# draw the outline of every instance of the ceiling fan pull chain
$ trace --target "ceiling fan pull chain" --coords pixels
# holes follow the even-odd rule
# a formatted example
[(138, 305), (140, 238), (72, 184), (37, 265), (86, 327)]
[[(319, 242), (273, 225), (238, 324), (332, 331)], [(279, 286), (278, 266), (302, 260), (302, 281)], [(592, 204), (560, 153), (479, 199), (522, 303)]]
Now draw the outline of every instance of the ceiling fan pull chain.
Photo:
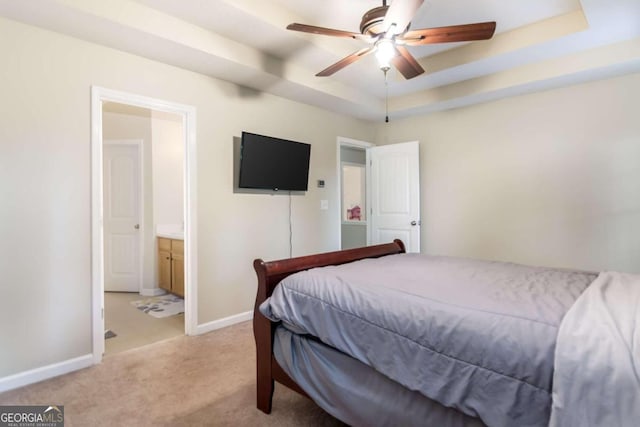
[(385, 123), (389, 123), (388, 108), (388, 81), (387, 74), (388, 70), (382, 70), (384, 71), (385, 85)]

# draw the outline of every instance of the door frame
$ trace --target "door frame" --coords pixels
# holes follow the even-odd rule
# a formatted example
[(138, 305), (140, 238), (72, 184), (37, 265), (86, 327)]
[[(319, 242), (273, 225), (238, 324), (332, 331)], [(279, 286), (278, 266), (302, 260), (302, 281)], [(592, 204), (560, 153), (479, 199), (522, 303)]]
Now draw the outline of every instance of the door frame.
[(103, 240), (103, 143), (102, 126), (103, 102), (109, 101), (176, 114), (183, 117), (183, 139), (185, 146), (183, 162), (184, 183), (185, 259), (185, 334), (190, 335), (197, 335), (197, 186), (196, 107), (95, 86), (91, 86), (91, 170), (92, 228), (91, 232), (92, 244), (91, 250), (92, 266), (92, 299), (91, 303), (92, 319), (92, 342), (93, 364), (101, 363), (104, 350), (104, 287)]
[[(103, 139), (103, 145), (102, 149), (104, 154), (104, 146), (136, 146), (138, 154), (138, 169), (139, 173), (138, 180), (138, 222), (142, 224), (140, 232), (138, 235), (138, 255), (139, 259), (138, 282), (138, 292), (142, 294), (143, 290), (144, 243), (147, 231), (146, 228), (147, 225), (144, 221), (145, 216), (144, 205), (144, 162), (142, 146), (144, 141), (140, 139)], [(103, 245), (103, 256), (105, 255)]]
[[(337, 204), (338, 206), (338, 217), (337, 250), (342, 249), (342, 174), (341, 147), (348, 147), (360, 149), (367, 151), (368, 148), (376, 146), (375, 144), (350, 138), (338, 136), (337, 139), (337, 166), (336, 170), (337, 192), (339, 199)], [(366, 213), (370, 212), (370, 169), (368, 161), (365, 166), (366, 186), (365, 196), (366, 198)], [(366, 226), (367, 244), (369, 244), (370, 236), (369, 238), (370, 229), (369, 220), (367, 220)]]

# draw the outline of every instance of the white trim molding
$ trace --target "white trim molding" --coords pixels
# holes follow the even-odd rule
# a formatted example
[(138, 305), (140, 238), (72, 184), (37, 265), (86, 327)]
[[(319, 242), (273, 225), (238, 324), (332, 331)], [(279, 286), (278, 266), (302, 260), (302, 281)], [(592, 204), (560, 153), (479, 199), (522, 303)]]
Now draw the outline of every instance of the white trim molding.
[(70, 372), (85, 368), (93, 365), (93, 354), (86, 355), (49, 365), (11, 375), (6, 377), (0, 378), (0, 393), (62, 375), (66, 374)]
[(338, 136), (337, 141), (339, 146), (344, 146), (356, 148), (364, 149), (375, 146), (375, 144), (368, 142), (363, 141), (345, 137)]
[(219, 329), (233, 325), (239, 323), (253, 319), (253, 310), (241, 313), (224, 318), (198, 325), (197, 330), (197, 335), (203, 334)]
[(103, 175), (102, 158), (103, 154), (102, 121), (102, 107), (104, 102), (115, 102), (180, 115), (183, 119), (185, 148), (183, 161), (184, 167), (185, 271), (185, 331), (188, 336), (198, 334), (197, 315), (197, 189), (196, 181), (197, 177), (196, 165), (197, 161), (196, 140), (196, 111), (195, 107), (104, 88), (92, 85), (91, 92), (91, 133), (92, 183), (92, 297), (93, 363), (100, 363), (104, 350), (104, 321), (103, 310), (104, 306), (103, 223)]

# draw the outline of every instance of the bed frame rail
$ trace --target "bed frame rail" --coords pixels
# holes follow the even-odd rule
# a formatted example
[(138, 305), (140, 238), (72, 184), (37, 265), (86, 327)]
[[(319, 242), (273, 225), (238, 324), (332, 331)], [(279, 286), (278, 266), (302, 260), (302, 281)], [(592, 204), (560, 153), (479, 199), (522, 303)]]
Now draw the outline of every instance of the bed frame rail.
[(257, 408), (266, 413), (270, 413), (275, 380), (304, 395), (307, 395), (281, 368), (273, 356), (273, 340), (276, 324), (263, 316), (259, 311), (260, 304), (270, 297), (275, 287), (281, 280), (290, 275), (311, 268), (343, 264), (366, 258), (374, 258), (406, 252), (404, 244), (401, 240), (396, 239), (393, 243), (384, 244), (293, 258), (266, 262), (261, 259), (256, 259), (253, 264), (258, 278), (258, 287), (254, 309), (253, 327), (257, 356)]

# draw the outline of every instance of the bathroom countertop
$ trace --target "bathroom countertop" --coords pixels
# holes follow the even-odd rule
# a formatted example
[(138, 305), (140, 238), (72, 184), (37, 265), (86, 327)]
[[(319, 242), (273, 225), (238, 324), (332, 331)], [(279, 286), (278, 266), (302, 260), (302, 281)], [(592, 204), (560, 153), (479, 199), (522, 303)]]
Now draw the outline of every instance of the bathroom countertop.
[(181, 224), (161, 224), (156, 227), (156, 236), (166, 238), (180, 240), (184, 240), (184, 230)]
[(178, 240), (184, 240), (184, 233), (176, 232), (157, 232), (156, 235), (158, 237), (173, 239)]

